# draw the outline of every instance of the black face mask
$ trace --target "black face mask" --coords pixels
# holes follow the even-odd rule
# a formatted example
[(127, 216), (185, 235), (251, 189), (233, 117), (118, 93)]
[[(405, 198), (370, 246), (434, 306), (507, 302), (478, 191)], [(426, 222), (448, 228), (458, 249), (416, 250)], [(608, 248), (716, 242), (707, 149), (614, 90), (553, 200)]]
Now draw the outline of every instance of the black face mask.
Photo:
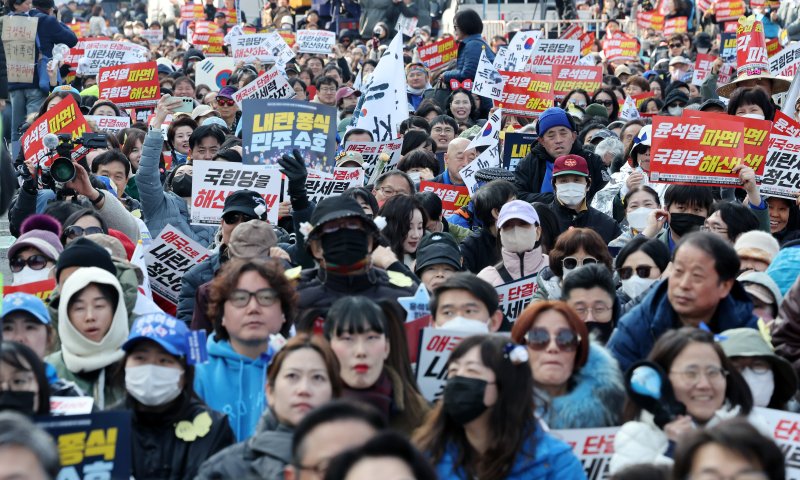
[(181, 197), (190, 197), (192, 190), (192, 176), (185, 174), (181, 174), (173, 177), (172, 183), (171, 184), (173, 193)]
[(323, 250), (323, 258), (329, 266), (336, 267), (352, 265), (364, 259), (368, 253), (368, 240), (366, 232), (359, 230), (352, 230), (344, 228), (340, 228), (339, 230), (322, 235), (321, 242)]
[(28, 416), (33, 416), (35, 411), (34, 406), (34, 393), (29, 391), (0, 391), (0, 411), (11, 410), (21, 413)]
[(685, 213), (671, 213), (669, 223), (671, 230), (681, 237), (687, 234), (697, 230), (704, 225), (705, 217), (697, 215)]
[(474, 420), (486, 411), (488, 407), (484, 403), (484, 395), (486, 387), (489, 384), (484, 380), (458, 376), (448, 379), (444, 389), (443, 398), (443, 411), (454, 421), (460, 425), (464, 425)]

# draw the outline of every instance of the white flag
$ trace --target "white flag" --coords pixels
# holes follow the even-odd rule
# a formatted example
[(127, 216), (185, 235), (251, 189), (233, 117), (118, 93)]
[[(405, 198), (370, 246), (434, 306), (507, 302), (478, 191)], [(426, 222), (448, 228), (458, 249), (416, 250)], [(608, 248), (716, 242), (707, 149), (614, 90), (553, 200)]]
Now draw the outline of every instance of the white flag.
[(640, 115), (635, 102), (631, 96), (627, 96), (620, 112), (619, 117), (621, 119), (627, 121), (635, 119), (640, 118)]
[(467, 150), (483, 146), (492, 146), (499, 143), (499, 135), (502, 123), (501, 121), (502, 115), (501, 108), (499, 108), (492, 113), (481, 131), (470, 143), (467, 148)]
[(475, 77), (472, 92), (478, 95), (498, 101), (502, 100), (502, 93), (504, 82), (502, 77), (494, 66), (489, 62), (484, 49), (482, 51)]
[(534, 46), (536, 42), (541, 36), (542, 32), (540, 30), (532, 31), (517, 32), (508, 46), (501, 62), (504, 60), (503, 64), (499, 63), (496, 57), (494, 66), (498, 70), (502, 70), (519, 72), (526, 71), (530, 58), (534, 51)]
[(398, 33), (393, 40), (384, 54), (364, 87), (355, 110), (352, 128), (360, 128), (372, 132), (375, 142), (398, 139), (400, 123), (408, 118), (408, 106), (406, 80), (402, 50), (402, 34)]
[(472, 196), (478, 187), (475, 175), (480, 169), (499, 167), (500, 165), (499, 142), (487, 149), (471, 162), (459, 171), (463, 181), (467, 187)]

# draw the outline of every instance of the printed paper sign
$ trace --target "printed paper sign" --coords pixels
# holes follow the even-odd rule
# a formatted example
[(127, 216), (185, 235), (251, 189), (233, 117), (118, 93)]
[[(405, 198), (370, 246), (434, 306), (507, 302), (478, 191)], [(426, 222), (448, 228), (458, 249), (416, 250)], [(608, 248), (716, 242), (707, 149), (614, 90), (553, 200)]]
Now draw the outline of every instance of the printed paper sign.
[(783, 50), (783, 46), (780, 44), (780, 40), (778, 38), (768, 39), (766, 44), (768, 57), (771, 58), (778, 53)]
[(602, 78), (603, 74), (601, 66), (554, 65), (553, 66), (552, 74), (553, 82), (553, 92), (557, 101), (561, 100), (571, 91), (577, 89), (582, 89), (588, 92), (593, 92), (599, 89), (602, 83)]
[(149, 29), (142, 31), (140, 36), (149, 42), (151, 46), (159, 45), (163, 40), (163, 29)]
[(418, 21), (418, 17), (407, 17), (401, 13), (399, 17), (395, 26), (395, 31), (402, 33), (405, 37), (413, 37)]
[(786, 479), (793, 479), (800, 478), (800, 414), (759, 407), (754, 407), (754, 412), (758, 417), (766, 423), (771, 433), (773, 439), (783, 453), (785, 459)]
[(519, 280), (496, 287), (499, 301), (500, 307), (509, 322), (513, 323), (522, 312), (530, 303), (538, 287), (535, 276), (528, 278)]
[(778, 110), (775, 116), (770, 136), (768, 153), (760, 187), (762, 194), (795, 200), (797, 192), (800, 192), (800, 125)]
[(419, 389), (424, 398), (430, 402), (434, 402), (441, 397), (447, 378), (446, 364), (453, 349), (460, 343), (462, 339), (471, 335), (472, 333), (426, 327), (422, 331), (417, 363), (416, 378)]
[(550, 75), (504, 71), (499, 71), (504, 80), (504, 86), (501, 100), (495, 103), (501, 104), (507, 115), (515, 115), (529, 117), (537, 117), (541, 112), (554, 105), (553, 83)]
[(232, 193), (244, 189), (252, 190), (260, 194), (266, 202), (267, 210), (267, 218), (270, 223), (277, 224), (278, 220), (278, 207), (281, 190), (281, 172), (276, 168), (265, 169), (263, 165), (249, 165), (226, 162), (196, 161), (194, 165), (192, 186), (192, 196), (191, 223), (197, 225), (220, 225), (225, 198)]
[[(207, 249), (173, 226), (169, 223), (152, 242), (145, 256), (148, 277), (152, 291), (172, 303), (177, 305), (182, 283), (182, 278), (189, 269), (207, 258), (209, 254)], [(218, 217), (222, 215), (220, 210)]]
[(550, 430), (550, 434), (567, 443), (573, 448), (573, 453), (581, 462), (588, 480), (605, 480), (611, 477), (609, 469), (611, 458), (614, 452), (614, 438), (620, 427), (606, 427), (604, 428), (576, 429)]
[(456, 59), (458, 51), (458, 45), (456, 41), (453, 37), (447, 37), (428, 45), (418, 48), (419, 59), (431, 70), (437, 69)]
[[(442, 200), (442, 213), (445, 217), (453, 213), (457, 210), (467, 205), (470, 200), (469, 192), (466, 186), (447, 185), (428, 181), (422, 181), (419, 188), (421, 192), (433, 192)], [(509, 136), (507, 132), (506, 138)]]
[(712, 55), (698, 53), (696, 58), (692, 82), (694, 85), (701, 86), (707, 77), (711, 70), (711, 66), (717, 57)]
[(110, 101), (122, 108), (155, 106), (161, 96), (156, 62), (146, 62), (129, 65), (124, 65), (101, 68), (97, 77), (100, 99)]
[(5, 50), (6, 63), (8, 78), (8, 82), (32, 83), (34, 78), (34, 69), (36, 61), (35, 42), (39, 18), (19, 15), (12, 15), (3, 17), (2, 30), (2, 40)]
[(232, 55), (234, 62), (242, 61), (248, 63), (258, 60), (267, 63), (285, 64), (294, 57), (294, 52), (288, 46), (281, 36), (275, 32), (263, 34), (241, 35), (232, 40)]
[(196, 46), (215, 45), (222, 45), (224, 41), (224, 35), (221, 27), (211, 21), (197, 21), (189, 31), (189, 40), (191, 44)]
[(55, 288), (56, 282), (54, 278), (13, 286), (11, 285), (6, 285), (2, 290), (2, 294), (3, 296), (15, 293), (24, 293), (34, 295), (36, 296), (44, 302), (47, 302), (52, 292)]
[(661, 31), (663, 31), (665, 22), (665, 17), (656, 10), (644, 11), (646, 10), (640, 10), (637, 14), (637, 23), (640, 29), (651, 29)]
[(233, 94), (233, 98), (240, 107), (245, 99), (262, 99), (266, 98), (289, 99), (296, 97), (296, 93), (287, 80), (285, 75), (281, 73), (277, 67), (273, 66), (271, 69), (261, 74), (254, 80)]
[(612, 62), (629, 61), (638, 60), (640, 45), (637, 39), (620, 32), (615, 34), (603, 41), (603, 51), (608, 62)]
[[(54, 158), (47, 156), (48, 151), (43, 142), (44, 136), (49, 133), (62, 134), (70, 134), (73, 139), (81, 136), (88, 130), (88, 125), (74, 98), (70, 95), (35, 120), (22, 137), (22, 146), (25, 159), (38, 161), (41, 167), (49, 167)], [(85, 155), (89, 150), (82, 146), (75, 146), (72, 157), (75, 161)]]
[(526, 70), (530, 59), (534, 51), (535, 44), (541, 36), (541, 31), (540, 30), (530, 31), (517, 32), (514, 36), (506, 49), (502, 59), (495, 58), (494, 66), (499, 71), (503, 70), (511, 72), (521, 72)]
[(665, 20), (664, 24), (664, 28), (663, 35), (666, 37), (678, 33), (686, 33), (688, 30), (688, 17), (675, 17)]
[(107, 67), (119, 65), (140, 63), (148, 60), (148, 51), (145, 47), (125, 41), (92, 41), (83, 43), (84, 55), (78, 62), (77, 71), (78, 75), (97, 75), (102, 67)]
[(336, 33), (331, 31), (323, 30), (298, 30), (296, 33), (296, 40), (298, 47), (298, 51), (301, 53), (326, 54), (325, 55), (332, 53), (336, 40)]
[[(402, 140), (389, 140), (381, 142), (349, 142), (344, 145), (344, 152), (360, 152), (364, 160), (365, 176), (367, 181), (385, 172), (395, 168), (401, 157)], [(388, 157), (387, 162), (381, 162), (379, 158), (381, 153), (385, 153)], [(376, 167), (378, 171), (376, 175)]]
[[(316, 203), (327, 197), (340, 195), (346, 190), (350, 188), (364, 185), (364, 170), (361, 168), (335, 168), (332, 174), (312, 170), (308, 172), (308, 176), (306, 182), (306, 187), (309, 200)], [(284, 188), (284, 192), (288, 191)]]
[(499, 155), (499, 146), (497, 143), (484, 151), (476, 158), (460, 170), (459, 173), (472, 196), (479, 186), (478, 182), (475, 178), (475, 174), (480, 170), (486, 168), (492, 168), (499, 167), (500, 162)]
[(736, 20), (743, 16), (745, 12), (745, 3), (741, 0), (717, 0), (716, 2), (715, 17), (717, 22), (723, 22), (729, 20)]
[(534, 52), (530, 60), (533, 73), (547, 74), (551, 74), (556, 65), (574, 65), (580, 58), (581, 45), (579, 40), (565, 40), (539, 39), (534, 46)]
[(789, 44), (789, 45), (777, 54), (769, 58), (769, 71), (775, 75), (794, 77), (797, 73), (800, 62), (800, 42)]
[(587, 32), (583, 34), (579, 39), (581, 42), (581, 55), (586, 56), (590, 54), (592, 47), (595, 43), (595, 39), (596, 37), (595, 32)]
[(206, 17), (203, 5), (199, 4), (189, 4), (181, 6), (181, 21), (187, 21), (189, 22), (197, 20), (204, 20)]
[(518, 163), (530, 153), (531, 146), (536, 142), (537, 136), (533, 133), (518, 133), (506, 132), (503, 144), (503, 157), (502, 155), (503, 168), (510, 171), (515, 171)]
[(215, 57), (213, 58), (207, 58), (199, 62), (195, 65), (196, 79), (198, 85), (207, 85), (211, 90), (216, 91), (227, 85), (227, 82), (230, 77), (232, 72), (235, 68), (235, 62), (233, 58), (229, 57)]
[(99, 131), (114, 134), (126, 128), (130, 128), (131, 122), (131, 117), (102, 116), (96, 115), (87, 115), (84, 117), (86, 121), (95, 126), (95, 131)]

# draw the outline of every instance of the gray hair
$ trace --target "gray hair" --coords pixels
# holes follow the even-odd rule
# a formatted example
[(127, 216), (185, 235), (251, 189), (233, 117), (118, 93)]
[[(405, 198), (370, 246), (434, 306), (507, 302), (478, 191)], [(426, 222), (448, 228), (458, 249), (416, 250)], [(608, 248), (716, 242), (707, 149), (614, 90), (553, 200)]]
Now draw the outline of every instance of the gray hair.
[(26, 417), (14, 411), (0, 411), (0, 449), (10, 446), (14, 446), (27, 449), (37, 458), (42, 469), (49, 479), (56, 478), (60, 469), (59, 454), (55, 443), (49, 434), (34, 424)]
[(605, 154), (610, 152), (614, 158), (621, 157), (624, 155), (624, 146), (620, 139), (614, 137), (610, 137), (602, 140), (595, 148), (595, 154), (599, 156), (601, 159), (604, 158)]

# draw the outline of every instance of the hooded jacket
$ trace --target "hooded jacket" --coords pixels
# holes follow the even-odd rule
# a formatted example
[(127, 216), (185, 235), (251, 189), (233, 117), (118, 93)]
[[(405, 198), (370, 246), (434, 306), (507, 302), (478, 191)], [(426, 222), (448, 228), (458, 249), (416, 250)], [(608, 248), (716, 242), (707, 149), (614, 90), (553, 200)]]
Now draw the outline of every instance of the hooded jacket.
[(569, 379), (570, 391), (564, 395), (550, 399), (543, 390), (536, 389), (537, 416), (552, 429), (597, 428), (615, 426), (620, 423), (622, 406), (626, 396), (623, 378), (616, 361), (604, 347), (591, 343), (587, 363), (573, 374)]
[(547, 206), (557, 218), (559, 230), (555, 234), (560, 234), (572, 228), (588, 228), (593, 230), (600, 235), (607, 244), (611, 242), (618, 237), (622, 232), (617, 222), (607, 215), (587, 205), (587, 209), (577, 212), (571, 208), (562, 204), (559, 200), (555, 199)]
[(271, 347), (257, 359), (251, 359), (236, 352), (228, 340), (217, 340), (214, 333), (207, 339), (207, 347), (209, 358), (207, 363), (197, 365), (195, 372), (195, 391), (211, 408), (227, 415), (237, 441), (243, 441), (252, 435), (259, 419), (267, 404), (265, 392), (268, 365), (273, 355)]
[(535, 276), (548, 264), (548, 256), (541, 253), (541, 247), (537, 247), (532, 250), (520, 253), (514, 252), (510, 252), (501, 247), (502, 262), (496, 265), (486, 267), (479, 272), (477, 276), (496, 287), (509, 282), (503, 279), (498, 270), (498, 266), (504, 266), (514, 281), (524, 277)]
[[(633, 363), (646, 357), (659, 337), (665, 332), (682, 326), (680, 319), (671, 305), (667, 294), (668, 278), (651, 287), (642, 302), (622, 317), (607, 346), (613, 356), (618, 360), (621, 370), (625, 371)], [(708, 326), (715, 334), (729, 329), (745, 327), (756, 328), (758, 319), (753, 313), (753, 305), (747, 293), (738, 281), (734, 281), (734, 285), (728, 295), (720, 301)]]
[[(532, 148), (528, 155), (520, 161), (514, 173), (515, 177), (514, 183), (517, 187), (517, 199), (531, 202), (549, 203), (554, 200), (554, 194), (550, 192), (541, 192), (541, 187), (545, 177), (547, 162), (553, 163), (555, 159), (547, 152), (542, 144), (537, 142)], [(591, 151), (587, 150), (576, 139), (569, 153), (578, 155), (587, 160), (591, 183), (587, 196), (587, 202), (590, 204), (596, 192), (603, 188), (607, 182), (603, 180), (602, 170), (604, 165), (601, 159)]]

